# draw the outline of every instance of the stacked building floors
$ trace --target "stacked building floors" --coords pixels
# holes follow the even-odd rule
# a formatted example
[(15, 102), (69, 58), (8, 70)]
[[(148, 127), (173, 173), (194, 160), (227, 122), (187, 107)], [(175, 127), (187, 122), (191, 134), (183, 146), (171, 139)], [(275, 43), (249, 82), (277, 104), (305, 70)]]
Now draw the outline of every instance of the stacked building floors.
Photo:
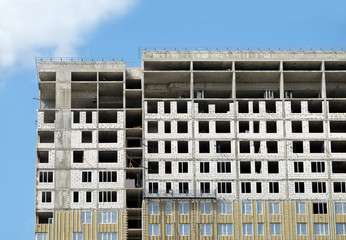
[(346, 56), (346, 52), (199, 51), (143, 51), (141, 67), (126, 67), (124, 62), (108, 61), (38, 61), (40, 100), (38, 120), (36, 212), (36, 240), (82, 239), (146, 239), (150, 240), (171, 239), (269, 240), (290, 239), (295, 240), (346, 239)]

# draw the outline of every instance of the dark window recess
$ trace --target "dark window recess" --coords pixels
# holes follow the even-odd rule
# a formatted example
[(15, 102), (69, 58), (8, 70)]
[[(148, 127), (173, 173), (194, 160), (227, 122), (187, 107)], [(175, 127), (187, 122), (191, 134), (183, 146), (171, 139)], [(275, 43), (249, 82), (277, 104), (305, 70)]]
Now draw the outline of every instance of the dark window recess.
[(54, 131), (40, 131), (38, 132), (39, 138), (40, 143), (54, 143)]
[(92, 143), (92, 131), (82, 131), (82, 143)]
[(312, 182), (312, 192), (315, 193), (326, 193), (326, 183), (324, 182)]
[(293, 153), (303, 153), (303, 142), (301, 141), (293, 141)]
[(75, 202), (75, 203), (79, 202), (79, 192), (75, 191), (74, 193), (73, 191), (73, 202)]
[(261, 167), (261, 161), (255, 161), (255, 172), (257, 173), (261, 173), (261, 169), (262, 165)]
[(249, 131), (249, 122), (247, 121), (239, 121), (239, 133), (248, 133)]
[(43, 172), (39, 172), (39, 182), (47, 182), (45, 183), (49, 182), (52, 183), (53, 181), (53, 172), (41, 171)]
[(73, 163), (83, 163), (84, 161), (84, 151), (73, 151)]
[(218, 182), (218, 193), (232, 193), (232, 183), (230, 182)]
[(92, 182), (92, 172), (90, 171), (86, 171), (88, 172), (82, 172), (82, 182)]
[(99, 114), (99, 123), (117, 123), (117, 112), (115, 111), (99, 111), (98, 116)]
[(253, 132), (255, 133), (259, 133), (259, 121), (254, 121), (253, 124)]
[(346, 161), (332, 161), (332, 172), (335, 173), (346, 173)]
[(115, 131), (99, 131), (99, 143), (116, 143), (117, 141), (117, 132)]
[(141, 79), (126, 79), (126, 89), (141, 89)]
[(159, 172), (159, 162), (155, 161), (148, 161), (148, 174), (158, 174)]
[(147, 104), (147, 112), (150, 113), (158, 113), (158, 105), (157, 101), (148, 101)]
[(215, 104), (215, 113), (225, 113), (229, 112), (229, 103), (222, 103), (218, 102), (220, 103)]
[(44, 111), (44, 123), (54, 123), (55, 121), (55, 111)]
[(309, 133), (323, 133), (323, 121), (309, 121)]
[(148, 121), (148, 133), (158, 133), (158, 122), (156, 121)]
[(73, 111), (73, 123), (80, 123), (80, 112), (78, 111)]
[(158, 193), (158, 183), (156, 182), (149, 182), (149, 193)]
[(311, 113), (322, 113), (322, 102), (320, 101), (308, 101), (308, 112)]
[(301, 113), (301, 102), (299, 101), (291, 101), (291, 113)]
[(116, 163), (118, 159), (118, 156), (117, 151), (99, 151), (98, 155), (99, 161), (99, 163)]
[(170, 162), (165, 162), (165, 174), (171, 174), (172, 172), (172, 162), (168, 161)]
[(313, 203), (313, 214), (326, 214), (328, 213), (327, 208), (327, 203)]
[(259, 102), (258, 101), (254, 101), (253, 104), (253, 113), (259, 113)]
[(305, 193), (305, 189), (304, 182), (295, 182), (295, 193)]
[(268, 141), (266, 142), (267, 148), (267, 153), (278, 153), (278, 149), (277, 142), (275, 141)]
[(330, 132), (333, 133), (346, 133), (346, 122), (344, 121), (330, 121)]
[(313, 161), (315, 162), (311, 162), (311, 171), (314, 173), (321, 172), (325, 172), (325, 162), (321, 161), (315, 161), (317, 162)]
[(346, 153), (346, 141), (331, 141), (331, 152), (334, 153)]
[(266, 132), (269, 133), (277, 133), (277, 125), (276, 121), (267, 121), (266, 124)]
[(240, 173), (243, 174), (250, 174), (251, 172), (251, 162), (249, 161), (241, 161), (240, 164)]
[(248, 104), (249, 105), (248, 101), (238, 101), (238, 112), (241, 113), (249, 113), (249, 108)]
[(44, 203), (48, 203), (52, 201), (52, 193), (50, 192), (42, 192), (42, 202)]
[(260, 141), (254, 141), (254, 153), (260, 153)]
[(328, 101), (329, 105), (329, 113), (346, 113), (345, 102), (343, 101)]
[(141, 139), (127, 139), (127, 148), (132, 148), (141, 147)]
[(167, 121), (165, 121), (164, 124), (165, 129), (165, 133), (171, 133), (171, 122)]
[(291, 122), (292, 126), (292, 133), (302, 133), (302, 122), (300, 121), (293, 121)]
[(297, 173), (303, 173), (304, 171), (304, 162), (294, 162), (294, 172)]
[(209, 111), (208, 104), (204, 102), (198, 102), (198, 113), (209, 113)]
[(230, 122), (228, 121), (216, 121), (216, 133), (230, 133)]
[(181, 133), (188, 133), (188, 122), (186, 121), (178, 121), (177, 123), (178, 131), (176, 132)]
[(188, 182), (179, 182), (179, 192), (180, 194), (184, 193), (188, 193), (189, 191), (189, 189)]
[(208, 141), (199, 141), (199, 153), (210, 153), (210, 142)]
[(200, 162), (200, 173), (210, 173), (210, 163), (208, 162)]
[(91, 202), (92, 201), (92, 197), (90, 196), (92, 196), (90, 191), (87, 191), (86, 194), (86, 202)]
[(166, 182), (166, 193), (171, 193), (172, 189), (171, 182)]
[(250, 142), (248, 141), (240, 141), (239, 144), (240, 144), (239, 149), (240, 147), (240, 153), (250, 153)]
[(178, 141), (178, 153), (188, 153), (188, 141)]
[(268, 161), (268, 173), (271, 174), (275, 174), (279, 173), (279, 162), (277, 161)]
[(217, 172), (220, 173), (231, 173), (231, 162), (217, 162)]
[(86, 111), (86, 123), (92, 123), (92, 111)]
[(216, 152), (219, 153), (231, 153), (231, 142), (229, 141), (216, 141)]
[(171, 153), (171, 141), (165, 141), (165, 153)]
[(148, 145), (147, 147), (148, 153), (158, 153), (158, 141), (148, 141)]
[(189, 112), (187, 110), (187, 102), (185, 101), (177, 101), (177, 113), (185, 113)]
[(322, 141), (310, 141), (310, 153), (324, 153), (324, 142)]
[(178, 165), (178, 172), (181, 173), (188, 173), (188, 162), (179, 162)]
[(47, 151), (37, 151), (38, 164), (39, 163), (48, 163), (49, 161), (49, 152)]
[(274, 101), (266, 101), (266, 113), (276, 113), (276, 102)]
[(167, 114), (171, 113), (171, 108), (170, 103), (171, 102), (168, 101), (164, 102), (164, 113)]
[(260, 182), (256, 182), (256, 193), (262, 193), (262, 183)]
[(199, 123), (199, 133), (209, 133), (209, 122), (207, 121), (201, 121), (197, 122)]
[(241, 182), (241, 192), (244, 193), (251, 193), (251, 183), (249, 182)]
[(99, 194), (99, 202), (117, 202), (117, 192), (115, 191), (100, 191)]
[(277, 182), (269, 182), (269, 193), (279, 193), (279, 183)]
[(334, 189), (334, 193), (346, 193), (346, 182), (335, 182), (333, 183)]
[(117, 182), (117, 172), (115, 171), (99, 171), (99, 182)]
[(210, 182), (201, 182), (200, 185), (200, 189), (201, 193), (210, 193)]

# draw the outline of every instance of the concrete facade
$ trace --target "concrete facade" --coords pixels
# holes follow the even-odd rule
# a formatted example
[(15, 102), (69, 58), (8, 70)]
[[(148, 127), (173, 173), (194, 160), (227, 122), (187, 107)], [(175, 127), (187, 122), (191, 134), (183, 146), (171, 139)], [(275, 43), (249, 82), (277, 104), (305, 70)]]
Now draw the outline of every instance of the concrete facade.
[[(36, 207), (37, 222), (36, 227), (36, 239), (78, 239), (81, 235), (86, 239), (225, 239), (346, 239), (346, 162), (344, 158), (346, 151), (346, 52), (302, 51), (144, 51), (142, 55), (142, 67), (126, 67), (125, 62), (73, 62), (39, 61), (40, 106), (38, 112), (37, 174)], [(103, 216), (116, 216), (116, 220), (103, 222)], [(85, 217), (90, 215), (92, 220), (85, 222)]]

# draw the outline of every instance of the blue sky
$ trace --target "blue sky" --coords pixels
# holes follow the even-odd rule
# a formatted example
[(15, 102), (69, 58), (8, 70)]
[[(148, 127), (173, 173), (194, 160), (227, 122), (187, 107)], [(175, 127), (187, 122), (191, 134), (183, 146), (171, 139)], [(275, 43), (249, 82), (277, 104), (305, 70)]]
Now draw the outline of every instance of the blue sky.
[[(139, 65), (138, 47), (221, 47), (240, 48), (318, 47), (329, 48), (346, 47), (346, 2), (342, 0), (293, 0), (289, 1), (271, 0), (226, 0), (184, 0), (169, 1), (159, 0), (102, 0), (98, 1), (84, 0), (0, 0), (0, 122), (1, 126), (0, 149), (1, 166), (0, 171), (0, 231), (5, 240), (34, 239), (35, 165), (36, 125), (38, 101), (32, 99), (38, 96), (38, 89), (34, 57), (69, 56), (92, 57), (122, 57), (132, 65)], [(39, 7), (35, 4), (48, 3)]]

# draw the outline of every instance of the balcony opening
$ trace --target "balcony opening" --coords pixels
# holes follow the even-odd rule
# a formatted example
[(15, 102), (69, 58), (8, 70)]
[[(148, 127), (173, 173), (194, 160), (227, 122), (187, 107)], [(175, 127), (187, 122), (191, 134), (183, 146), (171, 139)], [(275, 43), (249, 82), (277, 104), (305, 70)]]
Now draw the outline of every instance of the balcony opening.
[(127, 148), (140, 148), (141, 146), (141, 141), (140, 137), (139, 139), (131, 138), (133, 139), (127, 139)]
[(117, 131), (99, 131), (99, 143), (117, 143)]
[(117, 163), (118, 161), (118, 155), (117, 151), (99, 151), (98, 154), (98, 162), (101, 163)]
[(141, 92), (130, 91), (126, 91), (126, 108), (142, 108), (142, 97)]
[(126, 116), (126, 128), (134, 128), (138, 129), (142, 128), (142, 112), (140, 111), (127, 111)]
[(142, 193), (138, 191), (127, 191), (126, 196), (126, 204), (127, 208), (142, 208)]
[(37, 220), (37, 224), (52, 224), (53, 222), (53, 212), (38, 212), (36, 218)]
[(248, 141), (241, 141), (239, 142), (240, 146), (240, 153), (250, 153), (250, 142)]
[(243, 174), (251, 174), (251, 162), (249, 161), (241, 161), (240, 164), (240, 173)]

